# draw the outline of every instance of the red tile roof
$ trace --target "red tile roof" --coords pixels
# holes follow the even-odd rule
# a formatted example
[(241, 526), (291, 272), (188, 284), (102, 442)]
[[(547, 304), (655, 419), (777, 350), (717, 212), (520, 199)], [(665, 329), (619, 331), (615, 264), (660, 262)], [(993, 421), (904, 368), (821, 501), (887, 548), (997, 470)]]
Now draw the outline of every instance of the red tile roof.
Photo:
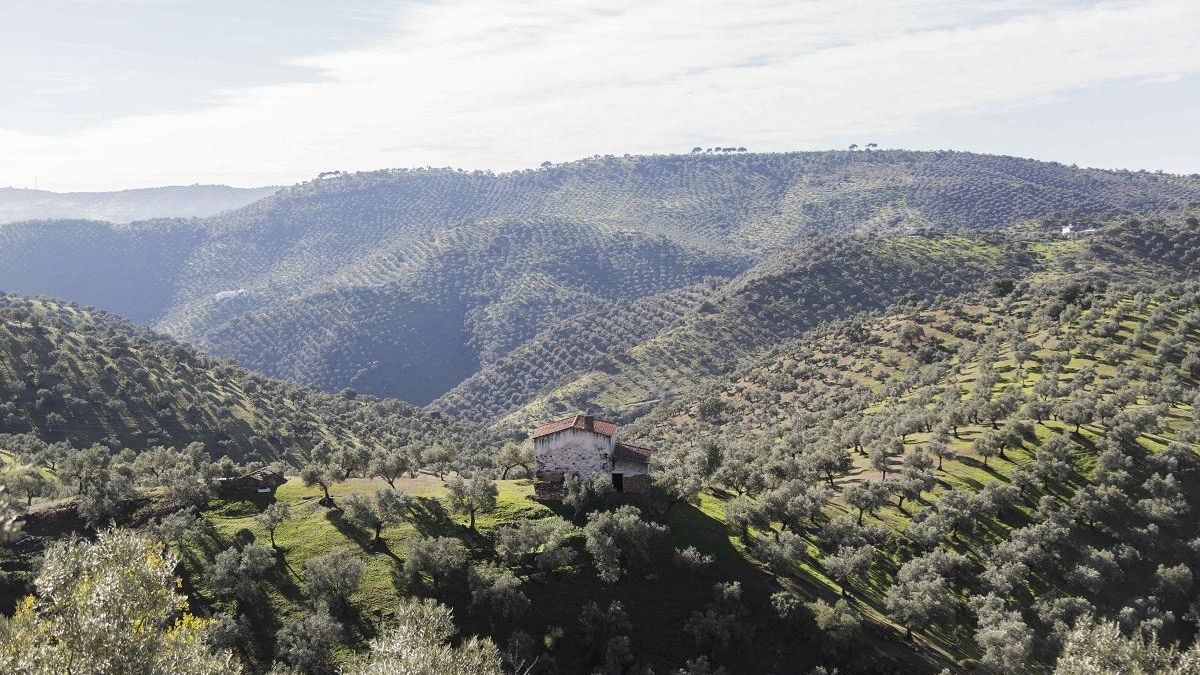
[(596, 433), (610, 437), (615, 435), (617, 426), (615, 422), (600, 419), (587, 415), (573, 415), (538, 427), (533, 434), (534, 439), (569, 429), (577, 429)]
[(650, 449), (619, 442), (615, 445), (613, 453), (613, 459), (619, 461), (649, 463), (652, 452)]

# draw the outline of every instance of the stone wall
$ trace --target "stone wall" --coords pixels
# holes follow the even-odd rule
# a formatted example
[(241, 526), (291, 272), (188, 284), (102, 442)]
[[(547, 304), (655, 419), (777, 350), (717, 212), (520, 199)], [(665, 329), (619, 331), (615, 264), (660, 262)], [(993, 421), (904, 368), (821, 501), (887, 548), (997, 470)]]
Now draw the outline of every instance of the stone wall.
[(633, 475), (625, 475), (623, 482), (623, 491), (626, 493), (643, 494), (649, 494), (652, 483), (649, 475), (645, 473)]
[(597, 433), (576, 429), (569, 429), (534, 440), (534, 456), (535, 470), (538, 475), (561, 474), (576, 474), (586, 480), (597, 474), (609, 474), (609, 456), (615, 443), (613, 439)]

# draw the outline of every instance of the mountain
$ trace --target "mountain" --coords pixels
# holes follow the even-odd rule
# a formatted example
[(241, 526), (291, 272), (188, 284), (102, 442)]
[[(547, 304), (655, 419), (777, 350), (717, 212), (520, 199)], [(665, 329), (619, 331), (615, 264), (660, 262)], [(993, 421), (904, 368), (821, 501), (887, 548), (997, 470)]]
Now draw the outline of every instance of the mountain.
[[(603, 157), (503, 174), (436, 169), (328, 175), (278, 192), (241, 209), (200, 220), (159, 220), (122, 227), (90, 222), (20, 223), (0, 226), (0, 287), (16, 293), (62, 297), (108, 309), (269, 375), (336, 391), (345, 388), (427, 404), (478, 419), (495, 419), (596, 364), (589, 349), (551, 362), (538, 342), (567, 344), (576, 329), (602, 317), (639, 323), (616, 337), (604, 328), (592, 340), (618, 352), (674, 331), (655, 342), (677, 359), (690, 358), (677, 342), (698, 330), (741, 330), (739, 311), (753, 315), (756, 342), (796, 336), (814, 322), (852, 312), (855, 302), (886, 304), (896, 298), (849, 296), (850, 305), (813, 309), (818, 290), (792, 308), (805, 316), (760, 316), (757, 295), (787, 288), (803, 291), (809, 274), (824, 284), (854, 283), (868, 296), (876, 291), (847, 271), (839, 281), (819, 261), (825, 246), (859, 248), (852, 256), (874, 256), (872, 236), (941, 231), (981, 232), (1014, 225), (1050, 229), (1136, 213), (1153, 213), (1200, 203), (1200, 179), (1160, 174), (1100, 171), (1014, 158), (949, 152), (874, 151), (761, 154)], [(678, 292), (691, 299), (697, 292), (717, 294), (707, 305), (720, 311), (702, 322), (684, 304), (643, 319)], [(951, 252), (945, 262), (976, 270), (993, 262)], [(512, 381), (480, 387), (507, 372), (521, 372), (536, 388)], [(1018, 264), (1000, 244), (987, 244), (1001, 253), (997, 266)], [(918, 268), (920, 259), (910, 259), (902, 269)]]
[(33, 220), (64, 219), (80, 219), (99, 220), (121, 223), (168, 217), (206, 217), (225, 211), (239, 208), (269, 195), (275, 191), (276, 187), (238, 188), (221, 185), (193, 185), (136, 189), (108, 192), (73, 192), (61, 193), (42, 190), (11, 188), (0, 188), (0, 223)]
[(48, 442), (64, 441), (77, 448), (97, 443), (140, 451), (156, 445), (182, 447), (196, 441), (205, 444), (214, 457), (225, 455), (238, 462), (284, 460), (298, 465), (317, 444), (325, 443), (338, 448), (403, 446), (412, 443), (428, 444), (443, 440), (468, 453), (481, 451), (489, 439), (469, 426), (393, 400), (338, 396), (266, 378), (224, 360), (214, 359), (188, 346), (100, 310), (55, 301), (0, 294), (0, 434), (33, 434)]

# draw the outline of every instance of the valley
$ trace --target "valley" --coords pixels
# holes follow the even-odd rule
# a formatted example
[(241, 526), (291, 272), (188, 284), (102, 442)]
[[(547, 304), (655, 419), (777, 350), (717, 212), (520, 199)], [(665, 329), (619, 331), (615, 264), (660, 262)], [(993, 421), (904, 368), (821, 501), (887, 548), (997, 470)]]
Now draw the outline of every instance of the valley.
[[(1104, 639), (1184, 673), (1196, 657), (1196, 596), (1200, 350), (1200, 180), (1178, 176), (1105, 172), (979, 154), (881, 152), (598, 158), (505, 175), (429, 170), (328, 175), (219, 216), (113, 225), (80, 221), (0, 225), (0, 478), (27, 534), (0, 554), (1, 636), (30, 653), (45, 622), (57, 620), (38, 559), (153, 541), (172, 564), (188, 621), (202, 627), (208, 656), (226, 654), (245, 672), (353, 673), (391, 657), (385, 641), (452, 611), (448, 633), (421, 637), (423, 649), (475, 664), (461, 673), (1026, 673), (1063, 673)], [(617, 491), (624, 481), (559, 477), (562, 499), (534, 499), (546, 482), (530, 438), (537, 425), (581, 412), (620, 427), (620, 442), (650, 449), (647, 489)], [(256, 470), (278, 471), (280, 486), (246, 491), (230, 486)]]

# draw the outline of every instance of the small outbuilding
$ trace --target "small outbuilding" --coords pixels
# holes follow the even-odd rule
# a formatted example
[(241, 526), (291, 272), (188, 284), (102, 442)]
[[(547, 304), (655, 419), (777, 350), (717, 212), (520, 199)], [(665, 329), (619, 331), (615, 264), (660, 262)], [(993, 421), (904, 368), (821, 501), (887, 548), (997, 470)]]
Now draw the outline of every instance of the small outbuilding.
[(223, 494), (271, 494), (288, 480), (277, 467), (267, 466), (239, 477), (218, 479), (218, 489)]
[(592, 480), (596, 475), (606, 476), (617, 491), (644, 492), (649, 486), (649, 469), (652, 451), (647, 448), (620, 442), (617, 437), (618, 425), (614, 422), (582, 414), (577, 414), (541, 425), (533, 433), (535, 475), (541, 488), (537, 494), (549, 497), (556, 492), (555, 485), (560, 488), (566, 476), (575, 475), (584, 480)]

